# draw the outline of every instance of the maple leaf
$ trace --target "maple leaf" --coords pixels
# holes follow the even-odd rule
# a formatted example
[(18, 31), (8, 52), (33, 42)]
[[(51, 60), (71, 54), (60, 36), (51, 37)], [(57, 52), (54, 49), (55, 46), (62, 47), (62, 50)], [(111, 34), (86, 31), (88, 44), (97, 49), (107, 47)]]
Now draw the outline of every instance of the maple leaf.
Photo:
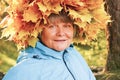
[(76, 23), (75, 21), (75, 24), (82, 28), (84, 28), (87, 24), (87, 22), (81, 22), (77, 21)]
[(64, 2), (62, 4), (68, 8), (78, 11), (84, 9), (86, 7), (86, 3), (84, 1), (78, 0), (64, 0)]
[(36, 38), (37, 38), (39, 33), (41, 33), (41, 32), (43, 28), (42, 24), (40, 27), (39, 23), (40, 25), (40, 21), (36, 23), (34, 28), (31, 33), (30, 36), (32, 36)]
[(29, 37), (31, 38), (28, 38), (28, 42), (29, 46), (35, 47), (36, 43), (38, 40), (38, 38), (33, 37)]
[(38, 6), (39, 6), (39, 10), (41, 10), (44, 14), (45, 15), (49, 16), (50, 13), (57, 13), (58, 14), (60, 10), (61, 12), (62, 8), (60, 4), (62, 1), (60, 0), (45, 0), (47, 1), (43, 1), (41, 4), (41, 2), (37, 2)]
[(102, 3), (103, 5), (103, 0), (96, 0), (98, 1), (94, 0), (87, 0), (86, 2), (87, 8), (92, 10), (93, 9), (97, 8), (101, 6)]
[(37, 6), (38, 5), (40, 11), (45, 12), (47, 11), (47, 7), (43, 4), (41, 2), (37, 2)]
[[(21, 0), (8, 0), (9, 2), (8, 1), (9, 5), (9, 8), (12, 10), (9, 10), (13, 12), (18, 11), (23, 11), (24, 7), (25, 4), (22, 4), (22, 1), (24, 0), (19, 1)], [(18, 7), (18, 5), (19, 5), (19, 6)], [(20, 6), (22, 7), (19, 7)]]
[(22, 31), (17, 32), (15, 36), (16, 36), (18, 40), (23, 40), (25, 36), (29, 35), (29, 32), (24, 31), (20, 30)]
[(92, 24), (87, 24), (85, 28), (84, 29), (86, 33), (88, 39), (91, 40), (96, 38), (96, 36), (100, 29), (99, 23), (94, 23)]
[(23, 16), (23, 20), (27, 22), (32, 21), (32, 22), (36, 22), (38, 20), (38, 16), (34, 14), (35, 13), (31, 10), (25, 10)]
[(12, 27), (8, 27), (10, 28), (4, 28), (6, 29), (2, 30), (2, 34), (1, 38), (5, 37), (9, 39), (7, 40), (12, 40), (12, 39), (15, 34), (14, 28)]
[(78, 18), (81, 19), (82, 22), (89, 22), (90, 24), (92, 17), (93, 16), (89, 13), (84, 13), (84, 11), (81, 13), (80, 11), (78, 12), (75, 11), (70, 9), (69, 12), (70, 16), (71, 14), (74, 19)]
[(37, 22), (38, 19), (41, 19), (42, 15), (40, 11), (38, 10), (38, 6), (33, 3), (33, 5), (30, 5), (27, 10), (24, 10), (23, 16), (23, 20), (29, 22), (29, 21), (36, 22)]
[(53, 12), (57, 14), (63, 9), (60, 5), (58, 5), (54, 7)]
[(104, 5), (100, 5), (102, 6), (99, 8), (94, 9), (92, 13), (94, 17), (95, 20), (102, 24), (107, 24), (108, 21), (110, 17), (104, 10)]

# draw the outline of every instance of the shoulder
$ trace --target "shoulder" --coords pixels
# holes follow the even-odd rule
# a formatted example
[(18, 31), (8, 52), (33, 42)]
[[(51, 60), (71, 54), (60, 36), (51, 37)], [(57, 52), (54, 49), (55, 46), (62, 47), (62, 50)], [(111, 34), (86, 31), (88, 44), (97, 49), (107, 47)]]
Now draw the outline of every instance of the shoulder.
[[(42, 66), (43, 62), (41, 62), (36, 59), (27, 59), (25, 60), (24, 60), (20, 62), (11, 68), (6, 74), (3, 79), (4, 80), (26, 80), (24, 79), (28, 80), (31, 80), (35, 78), (39, 75), (40, 75), (42, 68)], [(29, 78), (30, 78), (31, 76), (31, 79), (26, 79)]]
[(30, 47), (29, 47), (25, 49), (20, 51), (19, 54), (18, 58), (17, 59), (17, 63), (21, 62), (22, 60), (30, 58), (38, 54), (38, 52), (41, 53), (39, 52), (41, 51), (36, 51), (36, 48)]
[(22, 71), (30, 72), (30, 71), (39, 69), (40, 72), (40, 70), (43, 66), (43, 63), (46, 62), (42, 59), (32, 58), (28, 58), (26, 59), (25, 59), (22, 61), (16, 64), (13, 68), (15, 70), (20, 71), (24, 70)]

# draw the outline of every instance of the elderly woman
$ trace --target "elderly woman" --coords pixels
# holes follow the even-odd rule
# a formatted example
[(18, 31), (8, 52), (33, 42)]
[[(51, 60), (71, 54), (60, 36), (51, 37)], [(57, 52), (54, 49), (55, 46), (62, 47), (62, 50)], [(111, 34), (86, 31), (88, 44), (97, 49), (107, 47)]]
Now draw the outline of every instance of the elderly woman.
[[(80, 54), (74, 47), (72, 43), (74, 38), (78, 40), (76, 41), (78, 41), (83, 33), (83, 29), (86, 30), (84, 35), (87, 36), (87, 39), (91, 39), (100, 27), (102, 24), (102, 28), (107, 25), (106, 24), (107, 19), (108, 21), (108, 17), (106, 14), (102, 5), (104, 4), (103, 0), (93, 1), (95, 0), (14, 0), (11, 2), (9, 2), (9, 6), (7, 9), (7, 11), (9, 15), (2, 21), (0, 25), (5, 29), (1, 32), (3, 32), (2, 37), (6, 37), (10, 40), (14, 41), (18, 46), (19, 48), (23, 48), (24, 49), (20, 51), (20, 54), (17, 60), (17, 64), (10, 69), (6, 74), (2, 80), (96, 80), (92, 72), (81, 55)], [(90, 33), (95, 33), (93, 34), (90, 37)], [(81, 30), (82, 27), (82, 32)]]
[(4, 80), (95, 80), (95, 78), (90, 69), (86, 63), (81, 55), (76, 51), (71, 43), (73, 39), (74, 35), (73, 32), (74, 34), (73, 20), (68, 17), (67, 15), (59, 14), (51, 14), (48, 18), (48, 24), (44, 25), (43, 24), (43, 29), (39, 36), (39, 41), (37, 42), (35, 47), (29, 47), (21, 52), (21, 53), (17, 61), (19, 63), (9, 70), (9, 71), (5, 76), (3, 79)]

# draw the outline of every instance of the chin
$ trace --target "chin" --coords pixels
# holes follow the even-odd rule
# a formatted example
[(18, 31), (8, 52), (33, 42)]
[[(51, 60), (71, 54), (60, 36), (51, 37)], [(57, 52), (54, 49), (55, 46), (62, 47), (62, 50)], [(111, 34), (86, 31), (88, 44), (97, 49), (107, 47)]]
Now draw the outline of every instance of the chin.
[(59, 51), (63, 51), (67, 48), (64, 48), (60, 49), (55, 49), (53, 50)]

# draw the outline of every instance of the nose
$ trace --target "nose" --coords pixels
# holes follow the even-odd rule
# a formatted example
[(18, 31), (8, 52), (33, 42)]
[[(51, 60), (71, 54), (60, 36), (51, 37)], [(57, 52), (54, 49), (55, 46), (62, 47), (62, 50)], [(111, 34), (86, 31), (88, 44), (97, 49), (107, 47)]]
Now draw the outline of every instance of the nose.
[(60, 36), (64, 36), (65, 35), (65, 31), (62, 27), (58, 27), (57, 30), (57, 34), (55, 35)]

